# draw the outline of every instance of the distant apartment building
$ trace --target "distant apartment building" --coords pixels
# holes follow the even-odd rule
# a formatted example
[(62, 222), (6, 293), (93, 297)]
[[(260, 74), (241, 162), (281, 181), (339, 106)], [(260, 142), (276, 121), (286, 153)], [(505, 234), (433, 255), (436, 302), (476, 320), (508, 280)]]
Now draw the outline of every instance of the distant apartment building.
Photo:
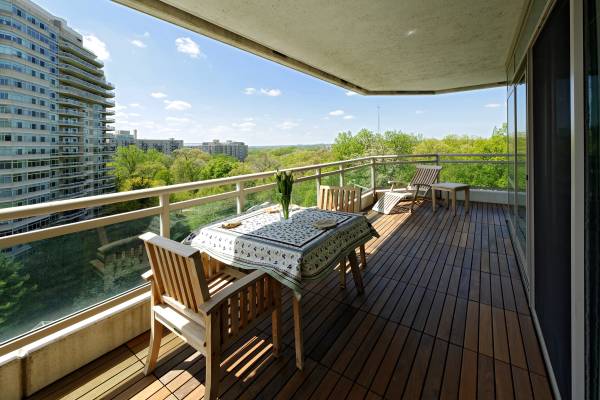
[(150, 149), (154, 149), (162, 153), (166, 154), (170, 154), (176, 150), (184, 147), (184, 143), (183, 140), (177, 140), (173, 138), (165, 139), (142, 139), (138, 138), (136, 141), (136, 145), (141, 149), (145, 151)]
[[(82, 36), (69, 27), (65, 21), (52, 15), (29, 0), (0, 0), (0, 207), (11, 207), (113, 192), (115, 188), (114, 178), (110, 175), (107, 163), (112, 157), (115, 148), (110, 141), (112, 125), (114, 86), (105, 80), (102, 62), (91, 52), (82, 47)], [(13, 234), (57, 223), (85, 218), (96, 211), (90, 209), (49, 216), (43, 216), (0, 223), (0, 236)]]
[(145, 151), (152, 149), (154, 149), (164, 154), (172, 154), (175, 150), (183, 148), (184, 144), (183, 140), (178, 140), (173, 138), (167, 139), (142, 139), (137, 137), (137, 130), (130, 131), (128, 130), (118, 130), (113, 136), (113, 141), (117, 147), (124, 146), (134, 145)]
[(248, 152), (248, 146), (243, 142), (237, 142), (229, 140), (225, 142), (221, 142), (216, 139), (211, 142), (204, 142), (200, 145), (200, 149), (205, 152), (211, 154), (222, 154), (230, 156), (236, 158), (241, 161), (245, 160), (247, 156)]
[(128, 130), (117, 130), (113, 136), (113, 142), (116, 147), (119, 147), (132, 145), (136, 145), (137, 130), (133, 130), (133, 134)]

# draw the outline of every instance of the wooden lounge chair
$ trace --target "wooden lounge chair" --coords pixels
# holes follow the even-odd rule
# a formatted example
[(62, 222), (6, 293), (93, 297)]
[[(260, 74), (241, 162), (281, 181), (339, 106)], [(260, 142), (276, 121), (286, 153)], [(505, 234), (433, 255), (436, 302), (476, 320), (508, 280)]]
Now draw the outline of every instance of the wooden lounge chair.
[[(272, 317), (273, 351), (277, 357), (280, 348), (281, 316), (281, 284), (262, 271), (255, 271), (247, 275), (218, 263), (202, 263), (200, 250), (170, 240), (149, 232), (139, 236), (144, 242), (152, 270), (147, 272), (142, 276), (151, 283), (151, 332), (149, 349), (144, 372), (147, 376), (152, 372), (156, 364), (163, 330), (163, 326), (170, 330), (206, 357), (206, 368), (205, 399), (216, 399), (218, 395), (220, 375), (220, 365), (222, 350), (254, 326), (265, 314), (270, 313)], [(214, 283), (214, 279), (220, 279), (224, 282)], [(221, 270), (215, 271), (215, 266)]]
[(375, 204), (372, 209), (380, 213), (389, 214), (399, 202), (411, 200), (409, 211), (412, 212), (415, 203), (420, 199), (425, 199), (431, 189), (431, 185), (437, 182), (442, 166), (417, 165), (415, 174), (407, 187), (403, 188), (397, 188), (395, 187), (400, 181), (391, 180), (387, 182), (392, 185), (390, 190), (386, 192)]
[[(320, 186), (317, 201), (317, 207), (324, 210), (339, 211), (357, 213), (361, 211), (361, 189), (356, 187), (346, 186), (342, 187), (336, 186)], [(362, 268), (366, 268), (366, 254), (365, 245), (360, 245), (360, 260)], [(345, 287), (346, 270), (345, 266), (340, 265), (340, 283), (342, 287)], [(344, 265), (346, 261), (344, 260)]]

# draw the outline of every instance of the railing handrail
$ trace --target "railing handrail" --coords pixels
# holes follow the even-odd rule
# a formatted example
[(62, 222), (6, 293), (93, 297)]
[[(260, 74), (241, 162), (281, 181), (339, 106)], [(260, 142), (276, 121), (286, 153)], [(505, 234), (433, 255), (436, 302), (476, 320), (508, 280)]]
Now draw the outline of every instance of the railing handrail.
[[(268, 171), (207, 180), (184, 183), (130, 191), (105, 194), (80, 198), (55, 201), (9, 208), (0, 209), (0, 221), (17, 219), (68, 211), (82, 208), (95, 207), (128, 201), (160, 196), (180, 192), (240, 183), (272, 177), (276, 171)], [(483, 157), (507, 157), (507, 154), (486, 153), (468, 154), (442, 154), (433, 153), (425, 154), (374, 155), (345, 160), (302, 166), (281, 169), (281, 171), (302, 172), (361, 162), (365, 163), (352, 168), (372, 166), (371, 160), (376, 166), (378, 160), (387, 159), (410, 158), (467, 156), (467, 155)], [(340, 170), (324, 173), (320, 173), (319, 176), (339, 174)], [(317, 175), (311, 175), (302, 180), (317, 178)], [(483, 160), (480, 162), (487, 162), (490, 160)], [(427, 162), (434, 162), (437, 160), (431, 160)]]

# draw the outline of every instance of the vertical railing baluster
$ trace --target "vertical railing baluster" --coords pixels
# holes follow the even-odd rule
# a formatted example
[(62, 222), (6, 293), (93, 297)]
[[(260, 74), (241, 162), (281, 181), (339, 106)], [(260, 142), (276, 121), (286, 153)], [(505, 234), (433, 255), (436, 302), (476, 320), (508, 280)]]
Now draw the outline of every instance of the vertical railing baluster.
[(237, 194), (236, 196), (237, 214), (241, 214), (244, 210), (245, 202), (245, 197), (244, 186), (243, 182), (237, 182), (236, 185), (236, 190)]
[(160, 235), (166, 238), (170, 238), (170, 210), (169, 203), (170, 205), (169, 197), (169, 193), (159, 195), (159, 205), (161, 208), (159, 219), (160, 217)]
[(339, 183), (342, 188), (344, 185), (344, 164), (340, 164), (339, 167)]
[(315, 170), (316, 180), (315, 178), (316, 185), (317, 201), (317, 205), (319, 205), (320, 188), (321, 184), (321, 168), (316, 168)]
[(376, 186), (376, 160), (374, 156), (372, 159), (371, 157), (371, 164), (370, 168), (371, 172), (370, 183), (372, 193), (373, 201), (374, 203), (377, 199)]

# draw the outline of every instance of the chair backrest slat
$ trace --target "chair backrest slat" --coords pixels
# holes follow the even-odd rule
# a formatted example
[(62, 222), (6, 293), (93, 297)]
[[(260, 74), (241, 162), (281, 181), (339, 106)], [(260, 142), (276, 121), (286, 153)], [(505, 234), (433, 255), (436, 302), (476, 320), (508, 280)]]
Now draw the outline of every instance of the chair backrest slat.
[(344, 186), (345, 187), (329, 186), (320, 186), (317, 202), (317, 207), (324, 210), (336, 211), (353, 212), (360, 211), (361, 189), (359, 188)]
[(146, 233), (140, 237), (145, 243), (154, 277), (158, 285), (159, 296), (168, 296), (171, 301), (175, 301), (186, 307), (198, 313), (199, 306), (210, 299), (210, 295), (199, 250), (169, 240), (152, 233)]
[(411, 181), (411, 186), (422, 185), (426, 186), (430, 186), (435, 183), (438, 178), (440, 172), (442, 168), (441, 166), (417, 165), (415, 173)]

